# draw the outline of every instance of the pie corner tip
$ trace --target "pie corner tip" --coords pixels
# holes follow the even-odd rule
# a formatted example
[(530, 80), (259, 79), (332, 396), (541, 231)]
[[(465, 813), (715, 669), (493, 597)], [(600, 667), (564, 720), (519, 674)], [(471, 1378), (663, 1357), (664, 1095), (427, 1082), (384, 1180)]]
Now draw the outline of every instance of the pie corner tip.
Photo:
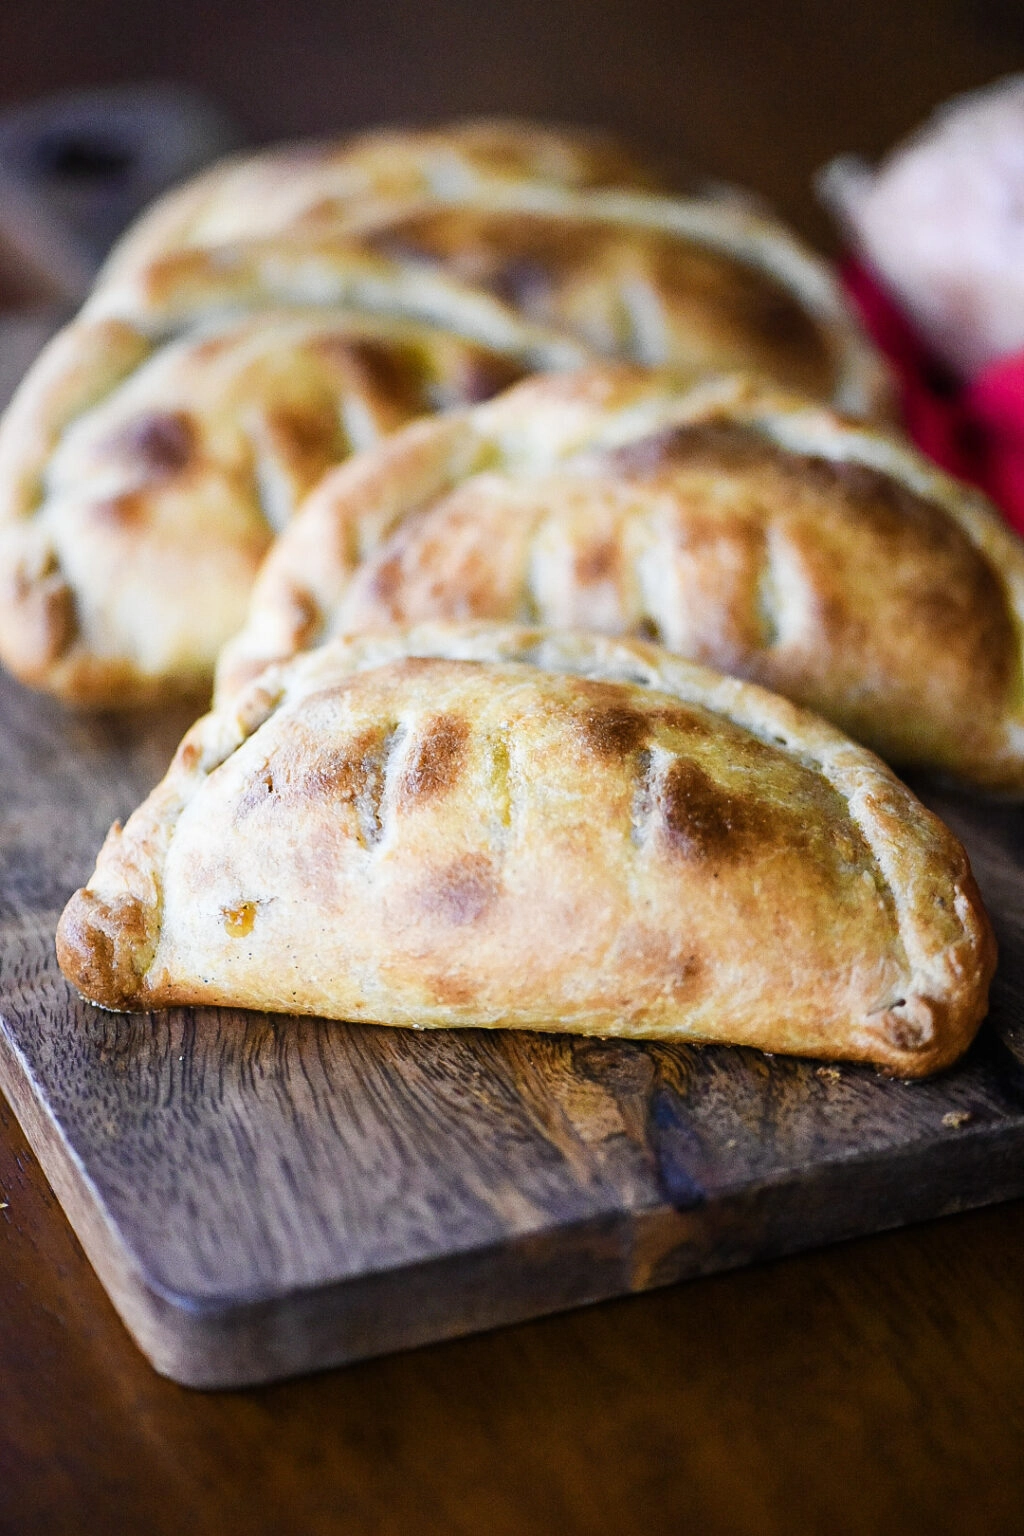
[(144, 979), (137, 967), (137, 958), (146, 946), (149, 926), (142, 903), (133, 897), (110, 903), (89, 888), (80, 888), (69, 900), (58, 922), (55, 940), (57, 961), (64, 976), (88, 1002), (112, 1011), (129, 1011), (138, 1005)]

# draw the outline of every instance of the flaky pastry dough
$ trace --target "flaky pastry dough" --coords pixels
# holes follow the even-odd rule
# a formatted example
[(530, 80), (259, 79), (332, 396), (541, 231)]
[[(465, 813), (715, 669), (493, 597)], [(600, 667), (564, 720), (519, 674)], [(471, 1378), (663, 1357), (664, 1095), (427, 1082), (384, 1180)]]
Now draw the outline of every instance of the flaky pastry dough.
[(22, 679), (77, 704), (119, 708), (172, 694), (208, 691), (219, 646), (240, 626), (257, 567), (275, 534), (327, 468), (423, 412), (481, 400), (537, 367), (574, 365), (585, 356), (578, 346), (524, 322), (494, 301), (441, 275), (413, 279), (384, 258), (325, 247), (314, 249), (269, 243), (214, 257), (200, 251), (147, 270), (124, 305), (100, 292), (44, 352), (22, 384), (0, 425), (0, 660)]
[(986, 501), (899, 442), (801, 399), (734, 377), (680, 389), (671, 380), (636, 370), (603, 367), (523, 383), (488, 404), (435, 423), (418, 423), (325, 479), (279, 541), (258, 579), (247, 624), (221, 656), (220, 696), (244, 684), (266, 664), (336, 634), (432, 620), (513, 620), (650, 636), (689, 658), (752, 679), (820, 712), (894, 761), (936, 767), (1012, 793), (1024, 792), (1024, 548)]
[(984, 1011), (996, 950), (962, 847), (878, 760), (815, 717), (758, 688), (693, 666), (650, 644), (534, 629), (430, 626), (409, 633), (340, 641), (270, 672), (232, 707), (206, 716), (186, 736), (164, 781), (125, 825), (112, 828), (89, 884), (71, 899), (57, 931), (60, 966), (85, 997), (114, 1010), (215, 1003), (409, 1026), (508, 1026), (654, 1039), (732, 1042), (774, 1051), (875, 1062), (889, 1072), (914, 1076), (944, 1067), (966, 1047)]
[(685, 371), (752, 370), (860, 416), (890, 419), (893, 399), (888, 371), (852, 313), (830, 269), (777, 220), (741, 198), (662, 196), (630, 188), (574, 187), (541, 180), (483, 177), (442, 181), (412, 198), (369, 197), (320, 222), (298, 216), (269, 223), (240, 201), (233, 216), (229, 180), (214, 201), (224, 217), (196, 225), (187, 239), (155, 242), (149, 262), (121, 262), (99, 282), (95, 303), (125, 311), (201, 255), (230, 265), (250, 242), (295, 242), (309, 250), (347, 243), (352, 251), (384, 256), (405, 269), (412, 286), (447, 274), (527, 319), (561, 332), (597, 354)]

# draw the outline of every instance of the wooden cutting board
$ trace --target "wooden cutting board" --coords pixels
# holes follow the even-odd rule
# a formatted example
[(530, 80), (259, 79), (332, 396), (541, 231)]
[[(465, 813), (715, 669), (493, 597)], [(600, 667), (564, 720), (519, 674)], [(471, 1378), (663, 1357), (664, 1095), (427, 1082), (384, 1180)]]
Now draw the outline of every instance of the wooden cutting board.
[(66, 896), (86, 878), (110, 820), (126, 814), (160, 776), (188, 717), (85, 721), (0, 679), (0, 1079), (57, 1194), (128, 1328), (158, 1370), (189, 1385), (235, 1387), (481, 1329), (1024, 1192), (1024, 810), (959, 794), (924, 792), (966, 841), (1003, 947), (990, 1018), (963, 1065), (935, 1080), (912, 1084), (882, 1080), (870, 1068), (825, 1067), (739, 1050), (577, 1040), (557, 1033), (409, 1032), (219, 1010), (181, 1009), (165, 1015), (111, 1016), (82, 1003), (62, 980), (53, 955), (52, 932)]

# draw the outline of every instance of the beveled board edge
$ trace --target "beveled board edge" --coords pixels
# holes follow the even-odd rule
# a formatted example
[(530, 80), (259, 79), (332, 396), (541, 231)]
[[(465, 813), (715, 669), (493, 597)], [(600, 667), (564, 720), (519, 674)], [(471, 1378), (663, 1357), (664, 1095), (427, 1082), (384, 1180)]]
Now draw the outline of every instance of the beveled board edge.
[[(76, 1155), (35, 1091), (30, 1072), (0, 1019), (0, 1083), (46, 1176), (125, 1327), (157, 1372), (183, 1385), (206, 1390), (250, 1386), (486, 1330), (879, 1231), (1024, 1195), (1024, 1125), (966, 1127), (953, 1138), (833, 1160), (729, 1191), (685, 1210), (664, 1206), (613, 1213), (515, 1236), (502, 1242), (271, 1299), (227, 1298), (212, 1304), (168, 1293), (148, 1279), (126, 1246)], [(957, 1195), (948, 1196), (954, 1174)]]

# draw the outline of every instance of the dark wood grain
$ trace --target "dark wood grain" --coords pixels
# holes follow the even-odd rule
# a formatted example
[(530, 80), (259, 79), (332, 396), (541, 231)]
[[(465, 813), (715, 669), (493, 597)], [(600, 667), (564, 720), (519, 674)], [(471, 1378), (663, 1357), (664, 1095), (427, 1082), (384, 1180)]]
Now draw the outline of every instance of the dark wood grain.
[(1024, 1203), (1018, 1202), (318, 1376), (241, 1392), (196, 1394), (155, 1375), (123, 1331), (10, 1115), (0, 1104), (0, 1271), (4, 1308), (0, 1339), (0, 1529), (5, 1536), (216, 1535), (242, 1529), (254, 1536), (606, 1536), (793, 1536), (793, 1532), (1017, 1536), (1024, 1497), (1024, 1289)]
[(991, 1019), (963, 1066), (927, 1083), (887, 1082), (869, 1069), (765, 1058), (754, 1052), (471, 1031), (422, 1033), (197, 1008), (137, 1016), (108, 1015), (78, 1000), (56, 970), (52, 935), (62, 900), (86, 875), (107, 824), (144, 794), (167, 758), (182, 720), (70, 721), (60, 707), (0, 683), (0, 776), (7, 787), (0, 831), (0, 1080), (115, 1305), (157, 1369), (191, 1385), (222, 1386), (258, 1381), (444, 1338), (899, 1223), (1005, 1198), (1024, 1190), (1024, 941), (1020, 913), (1024, 810), (946, 797), (968, 840), (1004, 945)]

